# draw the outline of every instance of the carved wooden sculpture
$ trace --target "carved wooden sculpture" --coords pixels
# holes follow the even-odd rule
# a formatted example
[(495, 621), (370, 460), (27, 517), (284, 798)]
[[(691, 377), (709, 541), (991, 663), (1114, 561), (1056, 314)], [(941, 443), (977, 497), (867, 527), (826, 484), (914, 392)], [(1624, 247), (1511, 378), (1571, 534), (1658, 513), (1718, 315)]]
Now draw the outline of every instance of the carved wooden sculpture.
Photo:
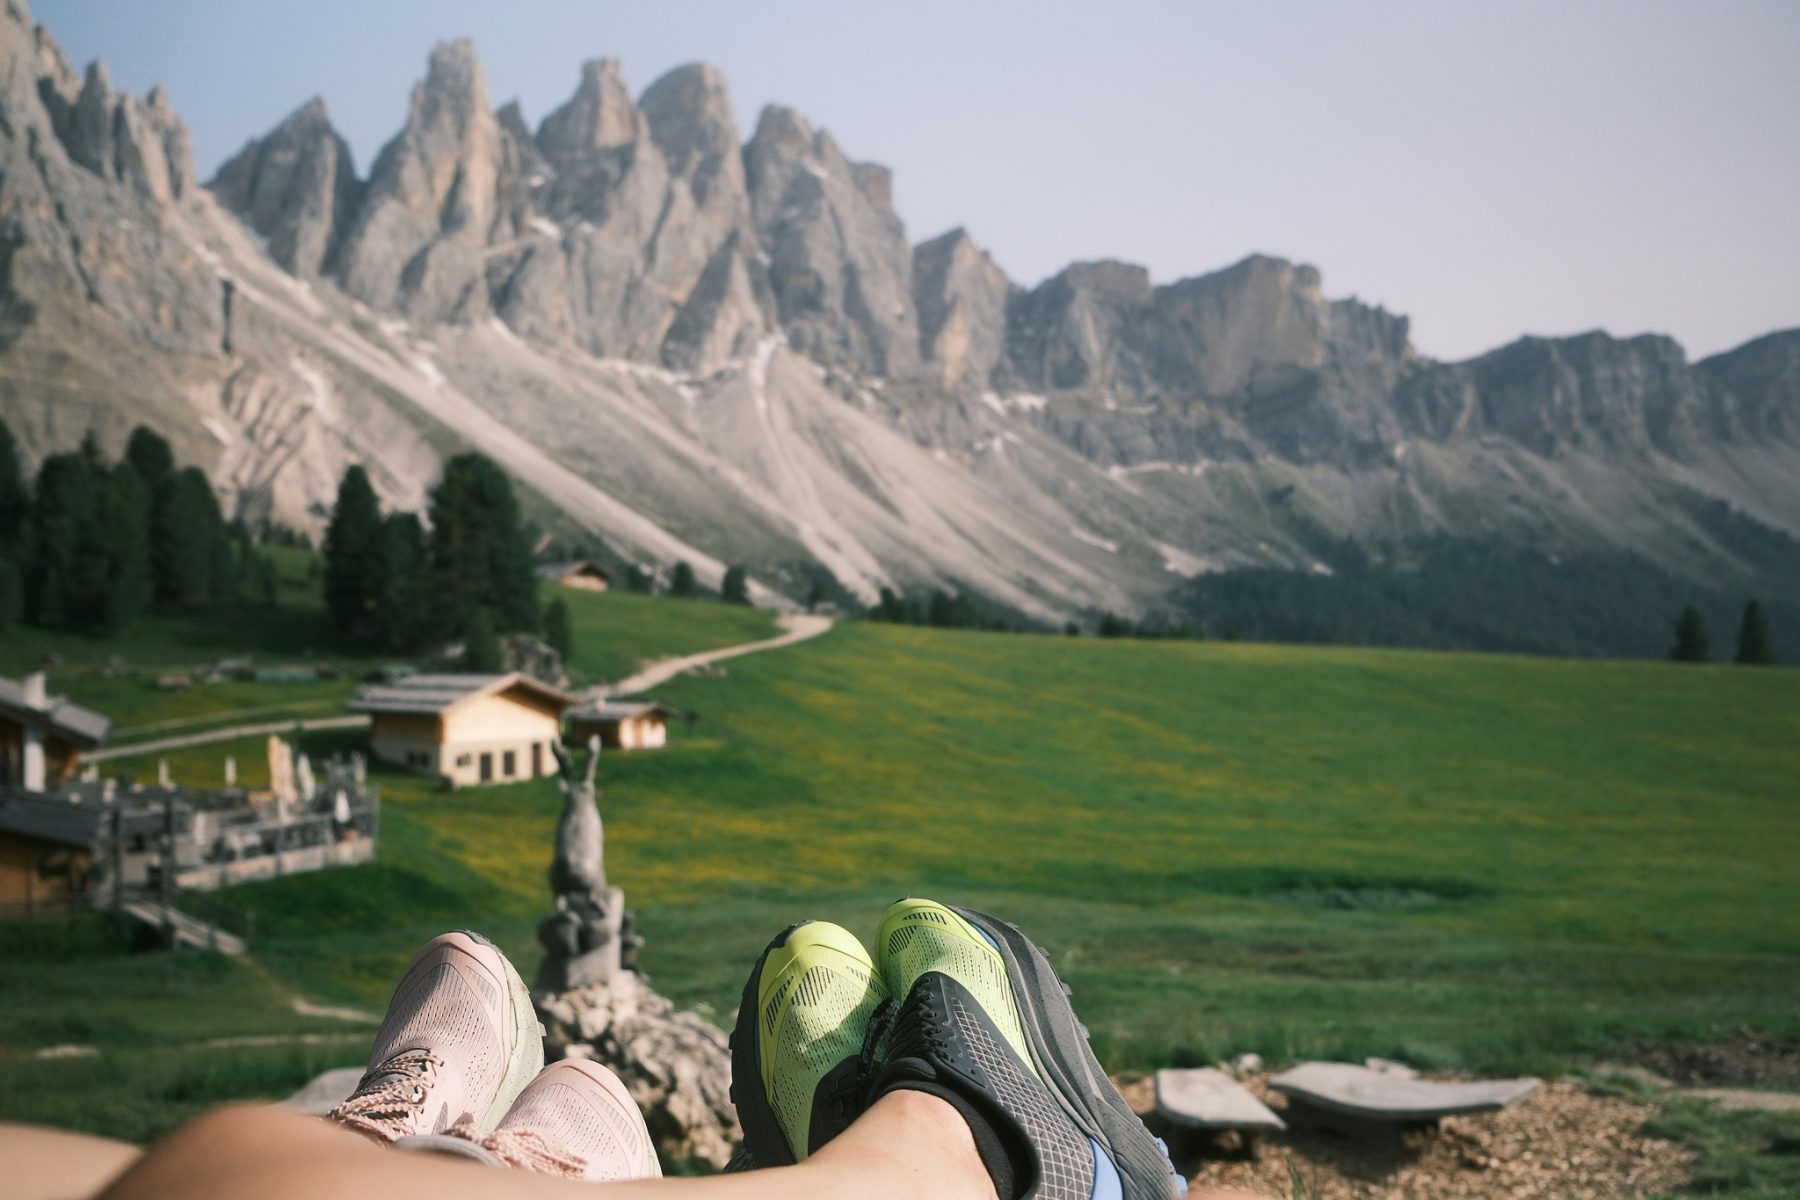
[(561, 745), (554, 746), (565, 802), (558, 826), (555, 852), (549, 874), (556, 912), (539, 924), (538, 935), (547, 952), (538, 980), (539, 989), (554, 991), (609, 981), (622, 969), (635, 969), (635, 939), (630, 937), (622, 892), (607, 885), (604, 866), (604, 830), (598, 807), (595, 780), (601, 747), (597, 737), (590, 740), (585, 772), (578, 772), (574, 760)]

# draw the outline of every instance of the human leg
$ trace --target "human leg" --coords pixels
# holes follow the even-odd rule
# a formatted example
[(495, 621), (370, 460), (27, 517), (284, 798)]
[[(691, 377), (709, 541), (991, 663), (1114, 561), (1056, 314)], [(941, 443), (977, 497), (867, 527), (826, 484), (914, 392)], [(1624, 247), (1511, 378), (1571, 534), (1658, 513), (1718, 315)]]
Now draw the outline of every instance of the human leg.
[(0, 1123), (0, 1175), (6, 1194), (16, 1200), (84, 1200), (116, 1178), (144, 1152), (138, 1147), (119, 1141), (36, 1126)]
[[(336, 1124), (269, 1106), (241, 1106), (210, 1113), (159, 1143), (103, 1194), (101, 1200), (221, 1200), (252, 1195), (261, 1200), (334, 1200), (338, 1197), (380, 1195), (391, 1200), (548, 1200), (588, 1195), (589, 1184), (518, 1170), (499, 1171), (447, 1155), (395, 1153)], [(707, 1178), (638, 1180), (608, 1185), (612, 1200), (824, 1200), (993, 1200), (994, 1192), (965, 1123), (949, 1105), (920, 1093), (897, 1093), (875, 1104), (840, 1136), (798, 1165)]]

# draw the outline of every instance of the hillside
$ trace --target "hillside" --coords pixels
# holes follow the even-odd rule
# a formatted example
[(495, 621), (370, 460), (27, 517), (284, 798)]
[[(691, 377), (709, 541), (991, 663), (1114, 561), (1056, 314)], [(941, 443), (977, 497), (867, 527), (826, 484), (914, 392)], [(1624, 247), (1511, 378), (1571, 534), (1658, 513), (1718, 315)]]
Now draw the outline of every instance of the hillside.
[[(681, 680), (660, 692), (700, 716), (666, 753), (609, 756), (602, 767), (609, 871), (639, 913), (646, 967), (665, 993), (726, 1021), (748, 964), (771, 930), (808, 913), (866, 931), (892, 897), (915, 889), (975, 903), (1019, 920), (1052, 949), (1110, 1066), (1139, 1069), (1253, 1050), (1267, 1057), (1392, 1055), (1425, 1067), (1544, 1072), (1743, 1029), (1800, 1037), (1792, 1000), (1800, 981), (1800, 896), (1786, 850), (1796, 842), (1800, 676), (1783, 671), (1417, 653), (960, 634), (848, 623), (816, 642), (732, 662), (727, 677)], [(530, 967), (559, 797), (548, 782), (446, 794), (385, 769), (381, 863), (238, 889), (216, 899), (235, 922), (254, 916), (256, 969), (181, 958), (177, 984), (92, 946), (22, 983), (0, 979), (0, 1112), (43, 1103), (49, 1082), (103, 1077), (84, 1063), (21, 1061), (35, 1046), (90, 1042), (167, 1102), (155, 1116), (71, 1083), (47, 1119), (142, 1132), (223, 1094), (272, 1094), (311, 1068), (354, 1059), (355, 1030), (278, 1009), (286, 987), (315, 1000), (377, 1009), (414, 945), (442, 927), (474, 922)], [(220, 1031), (304, 1028), (324, 1041), (255, 1051), (233, 1067), (190, 1050), (180, 1073), (156, 1046), (199, 1039), (180, 1009), (153, 999), (164, 986), (236, 1014)], [(227, 752), (253, 763), (256, 746), (226, 744), (173, 757), (177, 773), (209, 775)], [(44, 1023), (45, 998), (84, 1015), (78, 1023)], [(317, 754), (355, 744), (343, 734), (308, 737)]]
[(181, 460), (204, 463), (233, 514), (316, 530), (344, 465), (364, 462), (388, 505), (417, 510), (446, 453), (478, 447), (532, 488), (534, 503), (647, 566), (687, 559), (714, 586), (727, 562), (749, 563), (765, 597), (802, 595), (822, 575), (863, 603), (884, 587), (966, 589), (1036, 619), (1159, 609), (1183, 580), (1233, 568), (1320, 569), (1322, 546), (1346, 540), (1401, 564), (1431, 538), (1485, 539), (1558, 558), (1629, 552), (1670, 578), (1735, 592), (1768, 584), (1770, 565), (1695, 515), (1720, 503), (1771, 531), (1800, 535), (1800, 332), (1777, 332), (1696, 364), (1663, 336), (1526, 338), (1464, 363), (1433, 362), (1414, 351), (1405, 317), (1327, 293), (1318, 269), (1259, 254), (1200, 277), (1159, 284), (1131, 263), (1076, 263), (1030, 289), (1006, 278), (965, 230), (915, 242), (893, 207), (895, 180), (800, 114), (772, 106), (741, 128), (724, 78), (704, 64), (677, 68), (633, 98), (615, 61), (589, 62), (568, 100), (531, 126), (515, 104), (495, 108), (475, 48), (459, 41), (434, 47), (393, 140), (360, 172), (319, 100), (305, 103), (201, 184), (174, 101), (161, 88), (142, 99), (115, 90), (102, 64), (78, 72), (17, 0), (0, 18), (0, 411), (34, 462), (96, 430), (108, 452), (139, 421), (168, 433)]

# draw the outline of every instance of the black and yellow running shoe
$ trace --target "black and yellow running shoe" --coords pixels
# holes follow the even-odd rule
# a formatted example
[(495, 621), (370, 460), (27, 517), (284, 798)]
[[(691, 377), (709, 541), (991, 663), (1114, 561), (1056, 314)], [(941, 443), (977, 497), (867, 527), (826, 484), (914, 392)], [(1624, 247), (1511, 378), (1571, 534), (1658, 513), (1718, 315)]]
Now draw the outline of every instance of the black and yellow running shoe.
[(891, 906), (881, 926), (876, 950), (879, 972), (898, 1002), (888, 1046), (870, 1081), (867, 1103), (899, 1088), (921, 1090), (945, 1099), (965, 1117), (1002, 1200), (1036, 1196), (1048, 1200), (1163, 1200), (1186, 1192), (1158, 1141), (1124, 1102), (1093, 1054), (1062, 985), (1043, 952), (1013, 926), (976, 911), (910, 898)]
[(807, 921), (779, 933), (760, 956), (745, 987), (732, 1040), (732, 1097), (745, 1133), (743, 1159), (735, 1168), (780, 1166), (801, 1161), (847, 1127), (864, 1110), (870, 1066), (877, 1055), (880, 1027), (871, 1023), (889, 995), (866, 949), (855, 936), (836, 924)]

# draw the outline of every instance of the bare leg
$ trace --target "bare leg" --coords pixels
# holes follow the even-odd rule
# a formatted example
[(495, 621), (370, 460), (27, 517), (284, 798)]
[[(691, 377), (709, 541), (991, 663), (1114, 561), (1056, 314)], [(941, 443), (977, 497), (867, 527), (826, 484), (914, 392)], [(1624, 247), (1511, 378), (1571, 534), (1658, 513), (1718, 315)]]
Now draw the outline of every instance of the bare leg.
[[(490, 1168), (444, 1156), (394, 1153), (329, 1122), (272, 1107), (236, 1107), (204, 1116), (151, 1149), (141, 1162), (103, 1194), (106, 1200), (155, 1200), (178, 1195), (191, 1200), (208, 1200), (255, 1196), (262, 1200), (331, 1200), (336, 1197), (380, 1195), (398, 1200), (531, 1200), (592, 1195), (593, 1184)], [(881, 1200), (994, 1200), (994, 1193), (966, 1125), (949, 1105), (923, 1093), (903, 1092), (885, 1097), (840, 1137), (800, 1165), (734, 1175), (610, 1184), (609, 1195), (628, 1200), (641, 1194), (667, 1200), (705, 1197), (711, 1200), (837, 1200), (850, 1196)]]
[(6, 1194), (16, 1200), (84, 1200), (121, 1175), (143, 1152), (137, 1147), (114, 1140), (32, 1126), (0, 1123), (0, 1175)]
[[(102, 1200), (159, 1200), (171, 1196), (207, 1200), (255, 1196), (262, 1200), (332, 1200), (337, 1197), (380, 1195), (397, 1200), (571, 1200), (592, 1193), (593, 1184), (488, 1167), (444, 1156), (395, 1153), (328, 1122), (272, 1106), (223, 1109), (195, 1121), (159, 1144), (103, 1194)], [(618, 1200), (824, 1200), (996, 1200), (966, 1124), (949, 1104), (921, 1092), (901, 1091), (885, 1096), (840, 1136), (798, 1166), (707, 1178), (648, 1180), (605, 1185)], [(1210, 1191), (1191, 1195), (1190, 1200), (1256, 1200), (1247, 1193)]]

